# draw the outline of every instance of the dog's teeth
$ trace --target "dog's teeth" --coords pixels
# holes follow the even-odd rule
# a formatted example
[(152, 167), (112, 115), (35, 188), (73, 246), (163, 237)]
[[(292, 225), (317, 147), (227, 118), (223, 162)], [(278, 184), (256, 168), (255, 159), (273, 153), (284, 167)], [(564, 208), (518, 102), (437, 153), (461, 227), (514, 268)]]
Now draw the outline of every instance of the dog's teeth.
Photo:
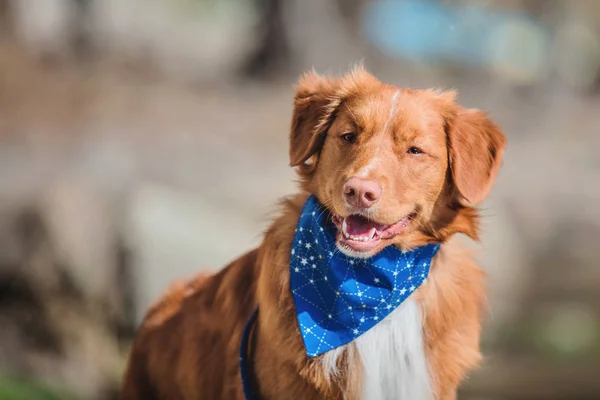
[(347, 231), (347, 226), (345, 218), (342, 223), (342, 232), (346, 238), (349, 238), (350, 236)]
[(364, 236), (360, 236), (350, 235), (345, 232), (344, 231), (344, 236), (348, 239), (350, 239), (356, 241), (366, 242), (370, 240), (374, 237), (375, 233), (375, 231), (371, 232), (369, 232), (369, 234)]
[(375, 228), (371, 228), (371, 229), (368, 234), (368, 238), (369, 240), (374, 238), (376, 231), (376, 229)]

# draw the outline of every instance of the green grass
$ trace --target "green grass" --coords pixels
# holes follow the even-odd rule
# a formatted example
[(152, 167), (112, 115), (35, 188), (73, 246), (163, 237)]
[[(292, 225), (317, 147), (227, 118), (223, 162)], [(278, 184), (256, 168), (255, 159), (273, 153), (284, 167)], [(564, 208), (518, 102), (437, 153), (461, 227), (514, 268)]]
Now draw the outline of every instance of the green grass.
[(0, 400), (67, 400), (45, 386), (38, 383), (21, 380), (15, 380), (0, 378)]

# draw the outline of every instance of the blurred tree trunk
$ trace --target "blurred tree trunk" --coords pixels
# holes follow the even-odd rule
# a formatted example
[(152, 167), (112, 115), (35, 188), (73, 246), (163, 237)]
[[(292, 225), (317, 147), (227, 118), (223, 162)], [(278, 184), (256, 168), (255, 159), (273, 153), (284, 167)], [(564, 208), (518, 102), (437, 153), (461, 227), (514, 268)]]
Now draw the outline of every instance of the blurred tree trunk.
[(0, 35), (4, 36), (8, 36), (12, 35), (13, 31), (13, 20), (11, 4), (11, 0), (0, 0)]
[(280, 68), (284, 67), (289, 55), (286, 31), (284, 26), (283, 9), (283, 0), (258, 0), (257, 5), (260, 14), (260, 18), (257, 27), (259, 31), (259, 46), (243, 67), (242, 73), (246, 75), (258, 78), (263, 78), (275, 72)]
[(71, 41), (70, 45), (75, 56), (79, 60), (83, 60), (89, 58), (93, 52), (93, 40), (90, 29), (92, 21), (91, 10), (93, 0), (71, 0), (72, 6), (71, 27)]

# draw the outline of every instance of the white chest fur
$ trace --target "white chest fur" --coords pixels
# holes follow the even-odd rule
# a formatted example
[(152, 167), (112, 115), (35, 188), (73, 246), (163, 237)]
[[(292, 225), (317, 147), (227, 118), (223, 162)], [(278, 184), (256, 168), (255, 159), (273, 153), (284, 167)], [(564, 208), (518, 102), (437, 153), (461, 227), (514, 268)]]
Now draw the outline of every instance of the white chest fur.
[[(421, 312), (415, 300), (407, 299), (385, 319), (354, 341), (356, 349), (362, 363), (363, 379), (362, 400), (432, 400), (432, 394), (428, 367), (424, 349)], [(326, 371), (331, 375), (338, 373), (335, 369), (337, 358), (342, 353), (342, 349), (336, 349), (325, 354), (322, 360)]]

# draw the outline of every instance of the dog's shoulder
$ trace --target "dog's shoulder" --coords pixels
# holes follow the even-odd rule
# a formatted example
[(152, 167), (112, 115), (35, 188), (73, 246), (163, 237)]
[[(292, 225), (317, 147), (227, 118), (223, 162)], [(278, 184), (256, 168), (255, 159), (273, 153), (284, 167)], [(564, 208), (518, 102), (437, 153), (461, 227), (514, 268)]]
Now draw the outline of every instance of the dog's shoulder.
[[(131, 350), (124, 391), (143, 388), (151, 393), (162, 393), (166, 396), (173, 396), (182, 390), (191, 396), (199, 391), (199, 387), (207, 380), (225, 381), (223, 375), (236, 366), (225, 365), (230, 360), (237, 360), (236, 354), (240, 342), (231, 338), (240, 336), (241, 326), (253, 309), (255, 300), (256, 276), (256, 249), (237, 259), (216, 274), (201, 273), (190, 279), (172, 284), (163, 295), (149, 310), (139, 328)], [(220, 397), (225, 388), (214, 384), (210, 395)], [(122, 399), (154, 399), (145, 394), (141, 397), (129, 396)], [(233, 356), (215, 358), (214, 354), (228, 354)]]
[(254, 295), (255, 284), (256, 250), (252, 250), (234, 261), (217, 273), (202, 272), (186, 280), (181, 280), (171, 284), (159, 300), (150, 308), (145, 317), (140, 329), (149, 331), (158, 329), (172, 319), (190, 314), (196, 319), (215, 313), (222, 316), (223, 310), (229, 313), (233, 310), (224, 310), (240, 299), (230, 297), (242, 297), (248, 302)]
[(200, 293), (204, 286), (212, 277), (210, 273), (202, 272), (191, 278), (186, 280), (180, 280), (171, 284), (159, 299), (149, 309), (144, 319), (142, 326), (150, 329), (158, 327), (176, 314), (181, 311), (185, 299), (195, 294)]

